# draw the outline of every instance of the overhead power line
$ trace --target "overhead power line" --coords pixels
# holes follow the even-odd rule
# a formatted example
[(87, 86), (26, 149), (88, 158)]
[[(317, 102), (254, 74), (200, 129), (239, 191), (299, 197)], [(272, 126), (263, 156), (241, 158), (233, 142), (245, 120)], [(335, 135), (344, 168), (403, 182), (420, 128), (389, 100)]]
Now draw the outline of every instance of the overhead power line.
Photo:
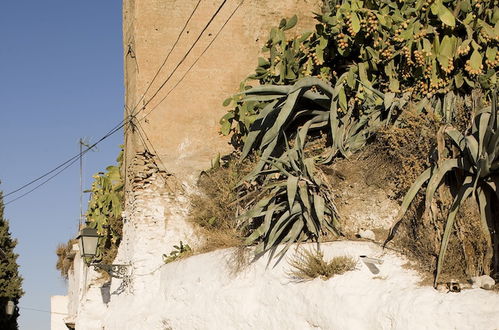
[[(186, 59), (191, 52), (199, 41), (209, 26), (213, 21), (225, 5), (228, 0), (223, 0), (215, 12), (199, 34), (198, 36), (186, 53), (177, 64), (172, 71), (156, 91), (142, 107), (139, 111), (140, 112), (146, 108), (146, 107), (169, 81), (174, 74), (181, 65)], [(135, 112), (135, 110), (138, 104), (131, 110)]]
[[(46, 183), (79, 160), (80, 155), (84, 155), (100, 143), (120, 130), (124, 126), (124, 122), (116, 126), (97, 141), (82, 151), (82, 152), (75, 155), (64, 162), (60, 164), (51, 170), (36, 178), (16, 189), (8, 193), (4, 194), (4, 198), (14, 194), (28, 187), (45, 178), (55, 172), (57, 172), (48, 179), (44, 181), (33, 189), (19, 197), (15, 199), (16, 200), (24, 196), (40, 187)], [(12, 203), (14, 200), (12, 200), (4, 204)]]
[(191, 20), (198, 8), (202, 0), (199, 0), (188, 18), (183, 27), (179, 33), (172, 47), (163, 61), (161, 65), (157, 71), (156, 72), (153, 78), (144, 92), (132, 110), (132, 114), (144, 98), (147, 93), (163, 68), (166, 64), (170, 56), (176, 47), (183, 33), (186, 29)]
[(167, 93), (154, 107), (150, 109), (150, 111), (141, 119), (144, 119), (148, 117), (152, 111), (156, 109), (173, 91), (184, 79), (191, 70), (198, 62), (211, 46), (225, 27), (229, 22), (244, 2), (244, 0), (242, 0), (235, 8), (227, 19), (203, 51), (197, 58), (184, 73), (180, 79)]
[(40, 309), (38, 309), (26, 307), (18, 306), (19, 309), (26, 310), (41, 312), (45, 313), (61, 315), (70, 315), (67, 313), (54, 312)]
[[(18, 197), (5, 203), (6, 205), (18, 200), (39, 188), (54, 178), (66, 169), (78, 161), (81, 156), (85, 154), (100, 143), (117, 132), (136, 117), (138, 113), (144, 110), (147, 106), (159, 93), (172, 77), (194, 48), (210, 25), (225, 5), (228, 0), (223, 0), (217, 9), (189, 49), (165, 80), (137, 113), (134, 113), (140, 103), (166, 63), (171, 54), (177, 45), (182, 35), (199, 6), (201, 0), (199, 0), (179, 34), (174, 44), (160, 67), (149, 84), (146, 90), (132, 110), (132, 113), (127, 116), (100, 139), (81, 152), (60, 164), (53, 169), (36, 178), (16, 189), (5, 194), (4, 197), (12, 195), (24, 189), (49, 176), (49, 178), (39, 184), (32, 189)], [(160, 103), (164, 101), (179, 84), (184, 79), (186, 75), (205, 53), (215, 40), (225, 26), (235, 13), (239, 7), (243, 4), (244, 0), (242, 0), (222, 26), (214, 37), (200, 55), (184, 74), (179, 81), (174, 86), (146, 116), (148, 116)]]

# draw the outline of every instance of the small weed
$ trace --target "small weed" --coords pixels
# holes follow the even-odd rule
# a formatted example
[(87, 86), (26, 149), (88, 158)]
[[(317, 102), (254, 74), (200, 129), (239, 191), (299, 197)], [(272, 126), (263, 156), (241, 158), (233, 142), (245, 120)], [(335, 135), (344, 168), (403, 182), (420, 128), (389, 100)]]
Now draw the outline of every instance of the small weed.
[(184, 242), (180, 241), (179, 245), (175, 245), (173, 246), (174, 250), (170, 252), (170, 254), (169, 255), (163, 254), (163, 259), (165, 263), (169, 263), (177, 260), (184, 257), (188, 256), (192, 254), (192, 250), (188, 244), (184, 244), (182, 243)]
[(336, 275), (340, 275), (353, 270), (356, 268), (357, 262), (352, 257), (346, 256), (340, 256), (332, 258), (329, 262), (325, 261), (323, 253), (319, 250), (311, 250), (303, 249), (299, 251), (290, 259), (289, 264), (294, 268), (287, 274), (291, 277), (299, 281), (305, 281), (314, 279), (318, 277), (324, 280), (326, 280)]

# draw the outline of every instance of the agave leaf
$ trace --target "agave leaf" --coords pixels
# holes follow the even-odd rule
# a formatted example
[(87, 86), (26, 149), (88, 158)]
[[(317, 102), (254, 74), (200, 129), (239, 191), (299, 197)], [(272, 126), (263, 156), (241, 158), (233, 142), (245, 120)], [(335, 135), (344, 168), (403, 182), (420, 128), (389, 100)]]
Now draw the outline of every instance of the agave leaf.
[(491, 209), (494, 197), (489, 195), (489, 193), (481, 187), (479, 186), (476, 191), (477, 199), (480, 212), (481, 227), (486, 243), (487, 250), (484, 259), (487, 261), (492, 260), (493, 256), (493, 248), (491, 236), (491, 233), (489, 229), (489, 224), (493, 229), (493, 214)]
[(478, 160), (480, 155), (479, 150), (479, 146), (477, 141), (473, 136), (469, 135), (465, 137), (466, 147), (467, 151), (468, 151), (467, 155), (468, 155), (474, 164), (478, 163)]
[(293, 224), (293, 221), (300, 215), (301, 211), (301, 206), (297, 203), (295, 203), (293, 208), (291, 212), (286, 210), (281, 217), (277, 220), (270, 230), (266, 238), (265, 247), (265, 251), (273, 247), (282, 240), (281, 234), (282, 235), (286, 228)]
[(253, 124), (249, 133), (246, 139), (242, 152), (241, 159), (244, 159), (248, 155), (252, 148), (258, 137), (262, 132), (263, 128), (269, 125), (266, 120), (268, 116), (272, 111), (278, 102), (276, 101), (270, 103), (264, 107)]
[(422, 173), (415, 181), (410, 188), (404, 197), (399, 211), (390, 229), (388, 237), (383, 244), (385, 245), (392, 239), (402, 219), (414, 198), (424, 183), (430, 179), (433, 168), (429, 168)]
[(246, 239), (246, 244), (251, 244), (256, 240), (265, 234), (269, 230), (274, 213), (279, 209), (279, 206), (275, 204), (272, 204), (266, 212), (263, 223), (248, 237)]
[(425, 199), (426, 203), (426, 210), (430, 212), (430, 206), (435, 192), (445, 175), (453, 169), (459, 167), (459, 163), (458, 159), (450, 159), (446, 160), (436, 167), (432, 168), (432, 172), (428, 184), (426, 191), (426, 195)]
[(266, 102), (271, 101), (282, 98), (286, 95), (278, 94), (260, 94), (262, 95), (256, 94), (252, 94), (245, 97), (240, 101), (245, 102)]
[(318, 78), (314, 77), (305, 77), (296, 82), (290, 90), (289, 94), (290, 94), (301, 89), (308, 89), (314, 87), (318, 88), (323, 91), (326, 95), (330, 96), (333, 95), (333, 88), (329, 84)]
[(292, 86), (288, 85), (262, 85), (260, 86), (256, 86), (244, 91), (237, 94), (234, 96), (247, 95), (280, 95), (284, 96), (288, 94)]
[(297, 90), (291, 93), (286, 100), (277, 117), (273, 125), (265, 134), (262, 139), (260, 149), (261, 149), (269, 144), (278, 137), (279, 133), (283, 130), (292, 112), (295, 108), (297, 101), (301, 91)]
[[(274, 265), (275, 266), (281, 259), (285, 254), (289, 248), (299, 237), (302, 232), (304, 226), (302, 221), (295, 221), (292, 226), (289, 230), (287, 235), (285, 239), (282, 241), (286, 243), (286, 244), (276, 256), (278, 259)], [(273, 256), (272, 254), (270, 258), (269, 259), (269, 263)], [(277, 246), (274, 247), (277, 248)]]
[(313, 194), (314, 204), (314, 208), (316, 216), (319, 222), (321, 227), (324, 225), (325, 213), (325, 206), (324, 199), (320, 194), (316, 193)]
[(292, 175), (288, 177), (287, 182), (287, 192), (289, 207), (289, 209), (292, 209), (296, 195), (298, 187), (298, 177)]
[(471, 176), (467, 176), (463, 184), (455, 198), (452, 204), (447, 218), (438, 259), (435, 279), (434, 286), (436, 287), (441, 272), (443, 267), (446, 252), (449, 241), (454, 225), (456, 215), (460, 207), (464, 202), (471, 194), (473, 192), (474, 182), (473, 178)]
[(444, 132), (450, 137), (459, 148), (461, 152), (464, 152), (466, 148), (466, 141), (464, 135), (463, 135), (456, 129), (452, 127), (447, 127)]
[(480, 155), (485, 148), (483, 147), (488, 144), (489, 141), (492, 134), (492, 132), (489, 127), (491, 117), (491, 113), (489, 112), (484, 112), (479, 116), (477, 126), (478, 124), (478, 148)]

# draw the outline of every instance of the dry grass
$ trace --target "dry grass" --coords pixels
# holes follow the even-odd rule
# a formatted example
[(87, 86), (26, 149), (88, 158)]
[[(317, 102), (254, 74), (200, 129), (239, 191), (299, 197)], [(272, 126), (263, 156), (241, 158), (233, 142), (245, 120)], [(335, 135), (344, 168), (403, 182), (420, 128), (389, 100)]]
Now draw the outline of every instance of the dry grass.
[[(373, 179), (368, 180), (374, 184), (379, 181), (383, 184), (388, 184), (394, 192), (394, 198), (401, 199), (418, 176), (431, 165), (430, 158), (436, 147), (438, 121), (426, 114), (416, 114), (407, 110), (401, 117), (401, 127), (390, 127), (378, 133), (374, 142), (367, 150), (366, 160), (371, 160), (371, 167), (378, 169), (372, 172)], [(449, 189), (448, 181), (444, 183), (437, 191), (437, 199), (432, 202), (433, 218), (425, 213), (424, 197), (424, 189), (417, 195), (398, 230), (393, 243), (399, 249), (404, 251), (424, 277), (428, 277), (435, 269), (447, 215), (449, 209), (455, 193)], [(451, 236), (444, 264), (442, 275), (442, 280), (451, 279), (463, 280), (478, 275), (490, 266), (483, 260), (485, 253), (484, 239), (479, 228), (480, 223), (478, 210), (474, 201), (469, 200), (458, 213), (455, 229)], [(462, 108), (458, 112), (459, 117), (454, 124), (461, 130), (465, 129), (468, 118), (466, 109)]]
[(344, 256), (335, 257), (328, 261), (325, 262), (323, 252), (317, 249), (315, 250), (301, 249), (289, 260), (289, 264), (293, 269), (288, 272), (288, 275), (292, 278), (299, 281), (305, 281), (312, 280), (318, 277), (324, 280), (326, 280), (336, 275), (340, 275), (353, 270), (356, 268), (357, 262), (352, 257)]
[(241, 181), (251, 170), (253, 163), (252, 161), (237, 162), (232, 156), (224, 165), (216, 169), (212, 169), (202, 174), (198, 182), (198, 187), (201, 193), (191, 196), (191, 212), (189, 217), (190, 221), (194, 224), (200, 236), (204, 238), (204, 242), (201, 247), (197, 247), (198, 252), (207, 252), (222, 248), (241, 246), (243, 243), (244, 232), (238, 227), (236, 218), (242, 211), (245, 200), (241, 200), (238, 192), (236, 188)]
[(400, 125), (395, 126), (391, 126), (377, 132), (375, 141), (367, 150), (366, 157), (374, 168), (382, 169), (377, 171), (371, 171), (371, 177), (367, 178), (374, 183), (378, 183), (382, 186), (388, 184), (392, 185), (394, 190), (397, 194), (396, 198), (402, 197), (416, 179), (424, 170), (430, 166), (430, 156), (436, 146), (436, 136), (438, 128), (438, 123), (431, 115), (416, 113), (409, 108), (399, 116)]
[(57, 258), (56, 269), (60, 271), (61, 276), (66, 279), (68, 278), (68, 274), (71, 269), (73, 269), (73, 257), (71, 253), (73, 244), (75, 244), (77, 240), (71, 239), (66, 244), (62, 243), (57, 246), (56, 251)]

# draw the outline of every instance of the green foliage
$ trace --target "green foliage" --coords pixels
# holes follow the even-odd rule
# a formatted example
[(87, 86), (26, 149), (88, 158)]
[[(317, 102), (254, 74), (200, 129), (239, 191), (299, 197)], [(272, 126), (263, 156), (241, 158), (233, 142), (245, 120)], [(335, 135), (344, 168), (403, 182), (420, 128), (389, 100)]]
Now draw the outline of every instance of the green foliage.
[[(266, 58), (260, 58), (255, 73), (247, 79), (257, 79), (263, 85), (269, 84), (290, 85), (301, 77), (314, 76), (327, 81), (340, 90), (336, 102), (339, 110), (346, 112), (349, 105), (354, 105), (356, 114), (380, 105), (383, 99), (374, 97), (372, 89), (379, 90), (387, 96), (384, 101), (389, 104), (392, 95), (408, 93), (413, 100), (421, 101), (420, 107), (434, 112), (449, 123), (452, 118), (453, 103), (456, 95), (469, 93), (471, 89), (479, 87), (487, 89), (497, 86), (497, 68), (499, 64), (499, 14), (498, 1), (462, 0), (458, 1), (444, 0), (373, 0), (369, 1), (351, 0), (332, 0), (329, 6), (333, 10), (316, 17), (318, 23), (313, 32), (307, 32), (293, 38), (286, 37), (286, 31), (295, 24), (296, 16), (289, 21), (283, 20), (279, 26), (272, 29), (264, 51), (268, 54)], [(232, 141), (235, 146), (239, 146), (244, 142), (253, 122), (269, 101), (241, 99), (238, 93), (224, 102), (225, 106), (233, 106), (221, 120), (221, 132), (225, 135), (233, 134)], [(242, 92), (249, 88), (246, 80), (240, 84)]]
[[(313, 158), (304, 158), (303, 151), (299, 146), (289, 150), (279, 158), (270, 158), (267, 163), (271, 166), (247, 179), (252, 180), (263, 177), (263, 186), (257, 203), (247, 212), (241, 216), (242, 223), (251, 228), (255, 228), (245, 242), (249, 244), (259, 241), (255, 254), (260, 255), (272, 250), (270, 258), (274, 256), (279, 244), (286, 244), (276, 256), (283, 256), (291, 244), (297, 241), (313, 240), (317, 241), (320, 236), (328, 231), (339, 234), (339, 228), (338, 215), (324, 178), (316, 167)], [(298, 146), (300, 142), (298, 137)]]
[(319, 277), (324, 280), (329, 279), (334, 276), (343, 274), (356, 268), (357, 262), (352, 257), (344, 256), (333, 257), (330, 261), (325, 261), (323, 252), (319, 250), (315, 250), (301, 249), (290, 259), (289, 264), (293, 269), (289, 272), (289, 276), (298, 281), (305, 281), (312, 280)]
[[(390, 116), (382, 116), (388, 112), (384, 102), (385, 96), (377, 91), (373, 90), (373, 97), (381, 100), (380, 104), (367, 110), (362, 114), (354, 115), (354, 108), (350, 106), (344, 114), (337, 106), (337, 102), (341, 94), (341, 86), (335, 88), (319, 79), (312, 77), (300, 78), (294, 85), (286, 85), (282, 86), (268, 85), (253, 88), (241, 93), (243, 102), (247, 100), (266, 100), (271, 101), (257, 116), (246, 137), (241, 157), (245, 157), (255, 148), (261, 156), (259, 166), (257, 166), (256, 171), (260, 170), (270, 157), (278, 153), (284, 142), (284, 136), (300, 137), (299, 147), (303, 149), (311, 132), (321, 130), (327, 132), (331, 141), (331, 149), (319, 158), (323, 162), (328, 162), (339, 153), (346, 157), (358, 150), (364, 145), (367, 139), (376, 129), (389, 122)], [(388, 110), (392, 110), (406, 103), (402, 100), (392, 98)]]
[(118, 166), (110, 166), (106, 168), (106, 172), (99, 172), (93, 176), (94, 181), (90, 190), (91, 194), (86, 215), (87, 222), (91, 228), (96, 228), (101, 237), (97, 257), (102, 258), (106, 256), (108, 252), (115, 250), (120, 243), (122, 232), (122, 211), (124, 202), (123, 181), (121, 174), (121, 169), (123, 150), (117, 158)]
[[(481, 218), (481, 227), (486, 238), (488, 249), (486, 258), (490, 260), (496, 254), (495, 268), (497, 272), (499, 254), (498, 243), (499, 235), (497, 231), (499, 227), (497, 204), (499, 206), (499, 123), (497, 101), (497, 93), (493, 93), (492, 106), (476, 109), (473, 125), (469, 134), (464, 135), (450, 125), (443, 128), (443, 132), (450, 140), (453, 146), (447, 146), (449, 150), (458, 150), (456, 155), (451, 154), (449, 159), (443, 157), (433, 166), (422, 173), (408, 191), (402, 203), (399, 219), (406, 213), (408, 208), (423, 184), (427, 182), (425, 198), (427, 212), (431, 214), (431, 203), (438, 188), (445, 176), (454, 175), (457, 182), (455, 196), (448, 214), (438, 259), (435, 281), (435, 286), (441, 273), (450, 236), (453, 230), (457, 213), (468, 197), (474, 196), (478, 204)], [(391, 239), (400, 221), (398, 220), (392, 229), (389, 239)]]
[[(283, 255), (292, 242), (307, 240), (315, 240), (328, 231), (339, 233), (339, 224), (333, 201), (328, 192), (330, 190), (315, 166), (316, 162), (329, 162), (338, 154), (347, 157), (361, 148), (373, 132), (390, 121), (390, 116), (383, 116), (386, 111), (383, 94), (373, 90), (373, 96), (382, 99), (379, 105), (357, 116), (353, 114), (353, 106), (349, 107), (347, 112), (342, 113), (336, 105), (342, 88), (336, 88), (315, 77), (300, 78), (294, 85), (266, 85), (250, 89), (242, 93), (244, 100), (263, 100), (270, 101), (258, 115), (246, 138), (241, 156), (246, 157), (255, 148), (261, 158), (251, 173), (245, 177), (245, 182), (260, 183), (263, 187), (257, 203), (241, 217), (248, 228), (256, 228), (248, 238), (247, 243), (261, 242), (256, 252), (260, 254), (272, 250), (271, 257), (279, 244), (288, 243), (277, 255)], [(307, 157), (303, 154), (309, 140), (317, 136), (317, 131), (326, 134), (329, 142), (325, 146), (325, 152), (314, 157)], [(392, 109), (405, 103), (403, 100), (392, 98), (390, 105)]]
[(24, 293), (21, 286), (22, 284), (22, 279), (18, 271), (17, 259), (18, 255), (14, 253), (14, 249), (17, 244), (16, 240), (11, 238), (11, 235), (9, 231), (9, 223), (4, 217), (4, 209), (2, 193), (0, 191), (0, 277), (0, 328), (8, 330), (18, 329), (17, 321), (18, 311), (16, 310), (13, 316), (10, 317), (5, 314), (5, 307), (8, 301), (11, 300), (16, 304)]
[(163, 257), (164, 263), (169, 263), (175, 261), (192, 253), (192, 250), (188, 244), (184, 245), (182, 241), (180, 241), (179, 245), (175, 245), (173, 246), (174, 250), (171, 251), (169, 255), (163, 254)]

